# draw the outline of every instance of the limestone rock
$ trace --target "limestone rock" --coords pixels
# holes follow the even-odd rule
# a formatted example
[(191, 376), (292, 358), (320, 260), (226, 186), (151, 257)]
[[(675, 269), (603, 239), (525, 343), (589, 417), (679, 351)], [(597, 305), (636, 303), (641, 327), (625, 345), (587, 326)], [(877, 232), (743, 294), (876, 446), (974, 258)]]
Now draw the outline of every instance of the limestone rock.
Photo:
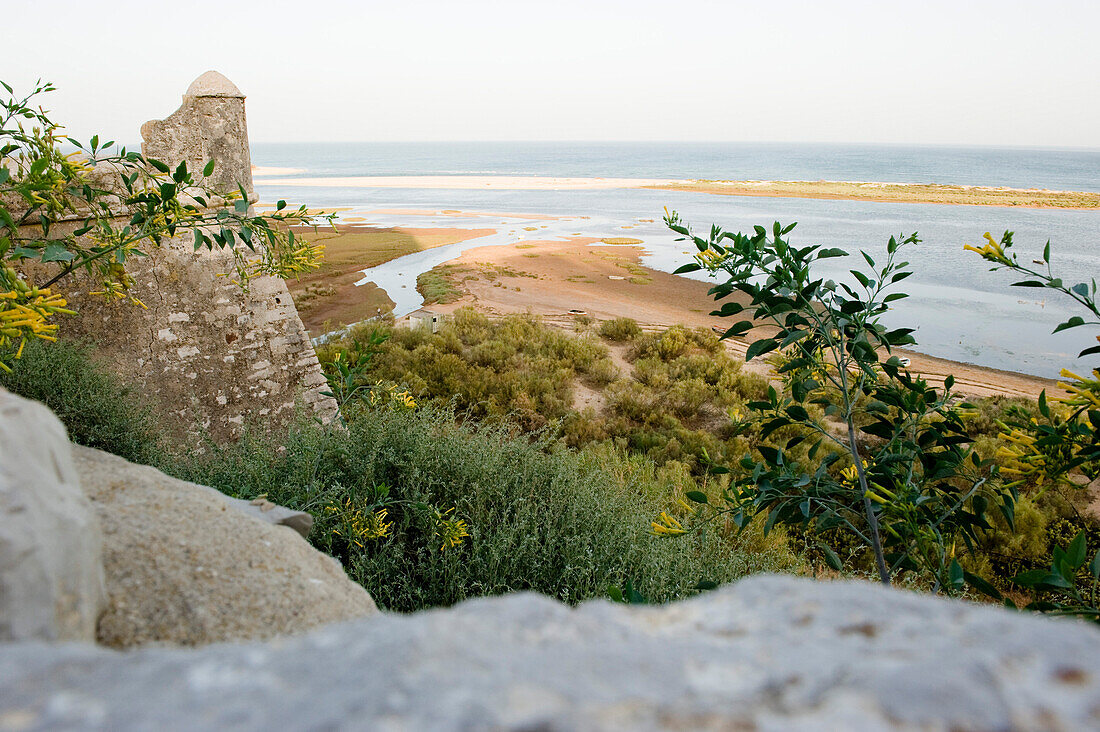
[(217, 161), (212, 175), (206, 180), (211, 187), (222, 192), (236, 191), (240, 185), (251, 198), (253, 188), (244, 96), (232, 82), (216, 71), (207, 71), (192, 82), (184, 96), (180, 108), (164, 120), (150, 120), (143, 124), (141, 130), (143, 151), (147, 156), (159, 159), (173, 167), (184, 159), (197, 178), (209, 159)]
[(657, 608), (633, 608), (597, 601), (573, 609), (532, 593), (471, 601), (450, 609), (346, 623), (273, 644), (225, 645), (194, 649), (141, 649), (124, 655), (89, 647), (47, 647), (25, 644), (0, 647), (0, 720), (16, 720), (25, 729), (203, 729), (560, 730), (584, 729), (861, 730), (1074, 730), (1100, 727), (1100, 633), (1093, 626), (912, 594), (857, 582), (818, 583), (805, 579), (763, 575), (689, 601)]
[(212, 488), (205, 488), (212, 494), (225, 501), (236, 510), (271, 524), (286, 526), (296, 531), (304, 538), (308, 538), (314, 522), (312, 515), (307, 512), (293, 510), (273, 503), (263, 498), (259, 498), (248, 501), (227, 496)]
[(216, 71), (210, 69), (194, 80), (185, 93), (184, 97), (220, 97), (245, 99), (245, 95), (228, 78)]
[(105, 597), (101, 558), (101, 538), (95, 513), (79, 487), (64, 426), (45, 406), (0, 389), (0, 640), (94, 640), (97, 618)]
[(104, 452), (73, 446), (74, 461), (83, 488), (99, 515), (104, 537), (104, 557), (108, 602), (99, 624), (98, 637), (107, 646), (126, 647), (155, 642), (196, 645), (229, 640), (259, 639), (301, 632), (319, 625), (377, 613), (374, 603), (364, 589), (348, 579), (337, 561), (315, 550), (292, 529), (270, 524), (242, 513), (210, 489), (171, 478), (152, 468), (135, 465)]

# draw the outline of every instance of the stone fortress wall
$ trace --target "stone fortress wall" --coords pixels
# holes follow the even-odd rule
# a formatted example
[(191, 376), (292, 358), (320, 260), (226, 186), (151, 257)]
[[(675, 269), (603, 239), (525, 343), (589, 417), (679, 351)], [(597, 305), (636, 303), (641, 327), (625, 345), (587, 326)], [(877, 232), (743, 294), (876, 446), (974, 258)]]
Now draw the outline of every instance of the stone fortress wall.
[[(126, 265), (136, 280), (131, 293), (148, 307), (147, 311), (128, 303), (109, 303), (89, 292), (97, 289), (81, 276), (60, 283), (79, 315), (62, 321), (62, 333), (95, 340), (98, 353), (119, 374), (136, 385), (157, 407), (165, 421), (164, 431), (197, 443), (204, 431), (217, 442), (238, 438), (247, 419), (261, 420), (266, 431), (279, 429), (293, 416), (297, 399), (328, 421), (336, 413), (335, 401), (320, 394), (326, 380), (284, 281), (265, 276), (254, 279), (246, 292), (220, 273), (232, 270), (233, 256), (227, 251), (194, 250), (191, 233), (166, 241), (147, 258), (131, 259)], [(209, 159), (216, 162), (209, 183), (219, 190), (236, 190), (240, 184), (255, 204), (243, 93), (223, 75), (210, 70), (195, 80), (184, 95), (181, 107), (166, 119), (149, 121), (142, 126), (143, 152), (174, 167), (183, 159), (194, 174), (199, 175)]]

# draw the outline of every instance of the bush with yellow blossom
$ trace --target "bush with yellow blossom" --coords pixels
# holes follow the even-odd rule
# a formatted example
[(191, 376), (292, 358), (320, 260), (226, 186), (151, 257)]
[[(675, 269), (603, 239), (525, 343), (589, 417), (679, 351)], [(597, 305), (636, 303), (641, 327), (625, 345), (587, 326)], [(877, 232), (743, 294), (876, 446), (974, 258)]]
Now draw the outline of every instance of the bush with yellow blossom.
[[(724, 333), (723, 338), (754, 333), (746, 352), (746, 361), (771, 353), (781, 354), (778, 368), (783, 388), (769, 387), (765, 397), (748, 403), (751, 414), (737, 423), (736, 430), (756, 435), (760, 444), (733, 465), (712, 465), (711, 473), (730, 475), (730, 484), (715, 495), (693, 490), (684, 495), (703, 509), (690, 519), (693, 527), (721, 518), (745, 529), (759, 515), (767, 532), (778, 523), (818, 535), (826, 563), (839, 571), (843, 562), (823, 540), (839, 530), (855, 538), (873, 554), (875, 575), (886, 585), (907, 574), (935, 592), (961, 593), (967, 581), (984, 582), (964, 569), (959, 559), (991, 525), (995, 510), (1012, 523), (1016, 495), (992, 480), (996, 467), (973, 450), (951, 376), (940, 390), (909, 372), (893, 348), (914, 343), (909, 327), (889, 330), (880, 322), (892, 303), (908, 296), (893, 287), (911, 274), (900, 253), (919, 242), (917, 235), (890, 237), (883, 262), (859, 251), (865, 264), (840, 281), (820, 276), (815, 269), (821, 260), (850, 256), (842, 249), (795, 245), (788, 236), (794, 226), (755, 227), (753, 233), (732, 233), (713, 225), (708, 236), (696, 236), (676, 213), (666, 213), (666, 226), (699, 249), (694, 261), (677, 272), (704, 270), (721, 279), (709, 292), (724, 303), (711, 315), (743, 318)], [(656, 534), (684, 535), (688, 527), (666, 512), (652, 525)]]
[[(224, 274), (244, 288), (253, 277), (265, 274), (286, 277), (318, 267), (323, 247), (310, 244), (289, 230), (289, 225), (316, 223), (304, 207), (291, 211), (280, 201), (275, 212), (253, 215), (244, 190), (224, 191), (210, 189), (203, 181), (214, 171), (212, 160), (197, 177), (183, 162), (173, 170), (162, 162), (97, 139), (82, 143), (69, 137), (35, 101), (35, 97), (55, 90), (51, 84), (39, 82), (28, 95), (18, 96), (10, 85), (0, 81), (6, 97), (0, 97), (0, 369), (6, 370), (30, 339), (53, 340), (58, 330), (56, 316), (73, 314), (57, 285), (74, 272), (85, 272), (98, 286), (92, 294), (145, 307), (130, 291), (134, 282), (126, 262), (169, 238), (187, 234), (196, 247), (231, 249), (234, 256), (232, 269)], [(74, 146), (73, 152), (65, 152), (62, 146)]]
[[(1016, 489), (1029, 488), (1034, 497), (1053, 487), (1075, 490), (1100, 477), (1100, 369), (1094, 368), (1088, 377), (1063, 368), (1058, 386), (1066, 395), (1049, 398), (1045, 391), (1039, 396), (1037, 416), (1019, 407), (1009, 409), (1004, 420), (1000, 422), (1002, 444), (996, 456), (1004, 463), (1000, 471)], [(1060, 614), (1076, 615), (1100, 622), (1097, 593), (1100, 588), (1100, 551), (1087, 558), (1087, 528), (1083, 528), (1064, 547), (1053, 543), (1050, 567), (1024, 571), (1010, 580), (1017, 586), (1032, 589), (1036, 595), (1029, 608)], [(975, 252), (992, 265), (991, 271), (1005, 269), (1024, 276), (1012, 286), (1054, 290), (1074, 300), (1087, 315), (1071, 317), (1054, 328), (1053, 332), (1100, 325), (1100, 308), (1096, 302), (1097, 286), (1095, 279), (1070, 285), (1052, 271), (1050, 241), (1045, 244), (1041, 258), (1023, 264), (1013, 250), (1013, 233), (1007, 230), (998, 241), (987, 231), (984, 246), (965, 245), (964, 249)], [(1083, 349), (1078, 357), (1100, 355), (1100, 344)]]

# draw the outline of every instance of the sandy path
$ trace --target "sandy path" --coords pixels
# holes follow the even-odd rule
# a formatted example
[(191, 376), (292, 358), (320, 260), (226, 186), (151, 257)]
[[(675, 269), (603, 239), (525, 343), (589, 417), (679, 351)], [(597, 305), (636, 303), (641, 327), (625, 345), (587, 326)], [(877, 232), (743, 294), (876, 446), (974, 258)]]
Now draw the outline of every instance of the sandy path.
[[(631, 317), (645, 329), (662, 329), (678, 323), (693, 327), (728, 327), (734, 321), (708, 315), (715, 305), (707, 294), (710, 284), (644, 268), (639, 264), (642, 248), (634, 246), (591, 246), (592, 239), (566, 242), (528, 241), (515, 245), (474, 248), (450, 263), (469, 268), (473, 272), (492, 264), (516, 272), (519, 276), (503, 276), (493, 280), (480, 278), (462, 283), (468, 294), (455, 304), (428, 306), (444, 313), (469, 304), (488, 314), (530, 312), (544, 317), (548, 323), (571, 328), (574, 316), (570, 310), (579, 310), (596, 319)], [(955, 375), (957, 392), (972, 396), (1001, 395), (1035, 397), (1042, 390), (1057, 391), (1053, 380), (963, 364), (908, 351), (902, 352), (911, 359), (912, 370), (939, 384), (947, 374)], [(743, 358), (748, 342), (742, 339), (726, 340), (727, 349)], [(769, 365), (756, 359), (746, 365), (750, 370), (766, 374)]]

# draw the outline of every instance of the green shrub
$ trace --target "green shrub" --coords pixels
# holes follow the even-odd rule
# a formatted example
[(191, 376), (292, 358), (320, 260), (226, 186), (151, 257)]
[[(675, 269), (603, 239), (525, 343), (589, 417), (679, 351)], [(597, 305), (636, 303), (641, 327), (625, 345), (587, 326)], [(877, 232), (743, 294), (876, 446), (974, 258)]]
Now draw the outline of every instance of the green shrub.
[(94, 359), (94, 348), (90, 344), (72, 341), (46, 342), (35, 339), (28, 342), (20, 359), (13, 361), (10, 374), (0, 370), (0, 385), (16, 394), (42, 402), (60, 418), (73, 442), (112, 453), (136, 463), (153, 464), (161, 457), (161, 447), (154, 416), (150, 408), (143, 403), (140, 396)]
[[(352, 421), (347, 431), (326, 430), (305, 421), (280, 439), (287, 447), (281, 454), (267, 431), (250, 432), (238, 443), (176, 466), (177, 475), (248, 499), (264, 493), (275, 502), (314, 513), (318, 520), (311, 541), (339, 557), (351, 577), (363, 584), (382, 607), (403, 611), (453, 603), (469, 597), (532, 589), (571, 603), (604, 595), (608, 587), (632, 579), (647, 598), (665, 600), (684, 595), (701, 579), (725, 582), (752, 571), (791, 569), (798, 564), (779, 536), (754, 545), (751, 553), (741, 547), (750, 539), (728, 539), (718, 531), (683, 542), (660, 542), (646, 532), (650, 521), (683, 486), (672, 471), (659, 474), (651, 462), (607, 447), (580, 452), (554, 447), (546, 440), (514, 436), (507, 425), (476, 427), (456, 424), (453, 411), (423, 407), (416, 411), (389, 409), (367, 411)], [(355, 545), (332, 517), (346, 505), (379, 506), (376, 486), (388, 486), (386, 520), (394, 523), (389, 536)], [(425, 515), (449, 511), (468, 526), (469, 538), (444, 551), (425, 525)]]
[(572, 411), (574, 383), (578, 375), (597, 385), (609, 383), (618, 374), (605, 346), (593, 336), (579, 336), (545, 326), (534, 316), (514, 315), (494, 321), (466, 307), (457, 311), (436, 334), (422, 330), (396, 329), (374, 362), (372, 377), (405, 384), (420, 398), (445, 403), (453, 401), (474, 419), (501, 419), (509, 417), (528, 429), (539, 430), (550, 422), (564, 417)]
[(616, 319), (605, 320), (600, 323), (599, 330), (599, 335), (604, 338), (609, 340), (618, 342), (627, 341), (632, 341), (641, 335), (641, 330), (636, 321), (625, 317), (615, 318)]

